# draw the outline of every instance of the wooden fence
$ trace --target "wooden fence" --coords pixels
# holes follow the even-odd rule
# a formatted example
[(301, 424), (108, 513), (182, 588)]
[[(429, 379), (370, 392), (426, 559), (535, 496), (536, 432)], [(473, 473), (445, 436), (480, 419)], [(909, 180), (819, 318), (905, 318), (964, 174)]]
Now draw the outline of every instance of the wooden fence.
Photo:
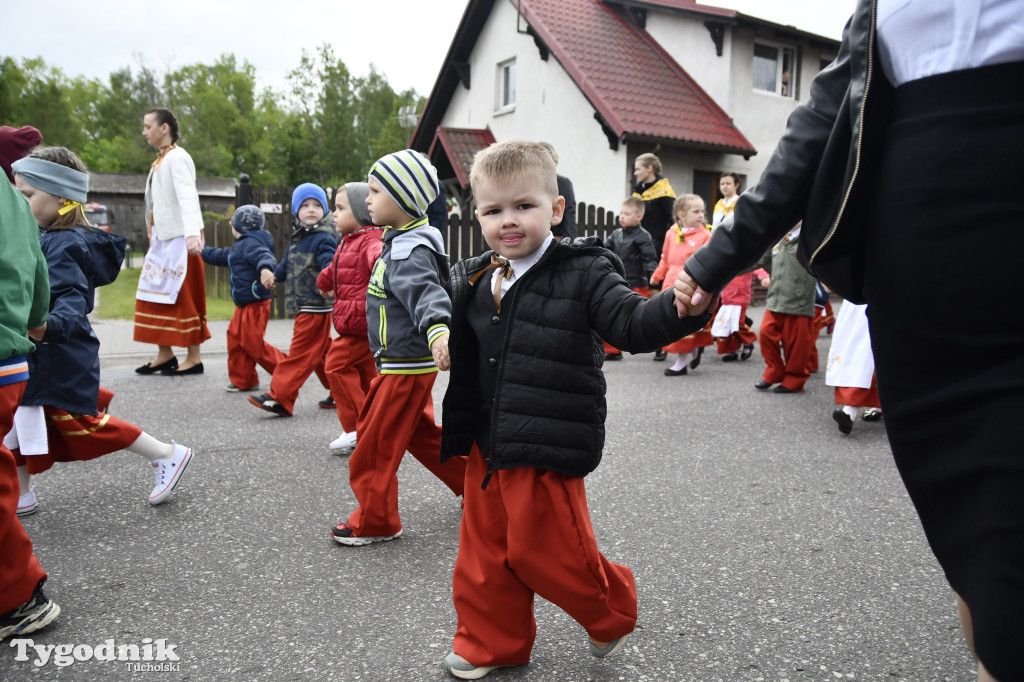
[[(275, 255), (279, 260), (284, 254), (292, 233), (290, 204), (292, 188), (283, 186), (250, 186), (244, 181), (240, 186), (239, 203), (280, 205), (281, 213), (265, 213), (267, 221), (266, 228), (274, 237)], [(484, 242), (478, 222), (472, 214), (451, 213), (442, 233), (451, 264), (485, 252), (488, 248)], [(604, 239), (618, 226), (615, 215), (610, 211), (580, 202), (577, 206), (577, 229), (580, 236), (597, 236)], [(229, 218), (207, 213), (205, 235), (207, 245), (213, 247), (228, 247), (234, 243)], [(206, 288), (208, 297), (230, 298), (230, 273), (227, 267), (206, 267)], [(285, 318), (284, 287), (278, 287), (274, 293), (271, 316), (276, 319)]]

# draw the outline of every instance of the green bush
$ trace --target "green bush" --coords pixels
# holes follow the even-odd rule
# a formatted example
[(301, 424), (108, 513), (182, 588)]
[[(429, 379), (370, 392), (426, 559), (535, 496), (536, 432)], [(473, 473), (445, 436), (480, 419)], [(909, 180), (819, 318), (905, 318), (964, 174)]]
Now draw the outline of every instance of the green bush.
[[(134, 315), (136, 291), (140, 272), (140, 268), (124, 269), (112, 284), (103, 287), (98, 290), (98, 300), (94, 313), (99, 319), (132, 319)], [(207, 320), (230, 320), (236, 307), (230, 299), (212, 298), (207, 297)]]

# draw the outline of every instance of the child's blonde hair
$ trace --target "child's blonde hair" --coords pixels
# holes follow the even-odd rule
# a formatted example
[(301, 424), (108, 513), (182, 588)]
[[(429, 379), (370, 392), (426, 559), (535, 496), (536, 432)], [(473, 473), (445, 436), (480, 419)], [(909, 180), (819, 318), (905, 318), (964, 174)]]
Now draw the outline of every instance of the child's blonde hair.
[(630, 196), (623, 200), (621, 206), (630, 208), (638, 213), (643, 214), (645, 211), (645, 203), (640, 197), (634, 196)]
[(693, 194), (685, 194), (679, 196), (676, 200), (673, 207), (673, 216), (677, 217), (680, 212), (686, 213), (688, 204), (694, 201), (701, 201), (703, 204), (703, 200), (699, 195)]
[(470, 175), (471, 187), (475, 190), (477, 183), (482, 180), (500, 183), (536, 176), (542, 183), (546, 191), (553, 197), (558, 197), (556, 166), (551, 154), (545, 147), (538, 143), (518, 140), (511, 140), (493, 144), (479, 151), (475, 156)]
[[(88, 173), (87, 168), (75, 153), (65, 147), (47, 146), (41, 146), (35, 148), (29, 156), (61, 165), (82, 173)], [(84, 205), (78, 204), (74, 209), (56, 217), (55, 221), (46, 229), (59, 229), (73, 227), (77, 225), (92, 227), (84, 212)]]

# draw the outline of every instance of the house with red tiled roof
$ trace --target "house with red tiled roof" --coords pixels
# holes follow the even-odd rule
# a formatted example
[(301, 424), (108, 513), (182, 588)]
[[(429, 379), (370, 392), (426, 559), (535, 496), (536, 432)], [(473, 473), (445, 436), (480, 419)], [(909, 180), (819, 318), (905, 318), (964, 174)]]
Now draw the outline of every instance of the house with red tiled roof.
[(631, 190), (633, 161), (640, 153), (656, 152), (677, 194), (693, 192), (704, 196), (710, 208), (717, 199), (719, 173), (737, 171), (746, 186), (758, 179), (793, 107), (807, 98), (810, 81), (838, 53), (838, 41), (728, 10), (684, 0), (470, 0), (415, 131), (411, 146), (430, 155), (451, 195), (468, 207), (468, 173), (474, 151), (497, 139), (529, 139), (553, 143), (559, 155), (559, 172), (573, 180), (577, 200), (614, 210)]

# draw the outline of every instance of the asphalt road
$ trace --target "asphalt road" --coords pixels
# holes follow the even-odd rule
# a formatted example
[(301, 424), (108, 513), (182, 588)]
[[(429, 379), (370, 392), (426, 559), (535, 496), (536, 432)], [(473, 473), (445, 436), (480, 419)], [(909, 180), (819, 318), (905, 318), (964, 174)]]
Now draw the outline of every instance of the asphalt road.
[[(610, 559), (633, 568), (640, 598), (638, 629), (620, 654), (603, 662), (588, 655), (584, 630), (549, 602), (537, 602), (538, 637), (529, 666), (492, 672), (488, 680), (887, 680), (972, 680), (973, 666), (961, 637), (953, 601), (892, 462), (882, 423), (857, 423), (851, 436), (841, 436), (830, 418), (832, 395), (821, 374), (813, 376), (804, 395), (782, 396), (753, 390), (763, 363), (758, 352), (749, 362), (725, 364), (711, 357), (687, 377), (667, 378), (648, 354), (608, 364), (608, 437), (603, 463), (586, 483), (599, 546)], [(129, 662), (90, 660), (57, 667), (54, 653), (45, 665), (19, 660), (10, 639), (0, 645), (0, 680), (441, 680), (455, 625), (450, 580), (458, 542), (459, 502), (410, 457), (399, 470), (404, 537), (392, 542), (360, 548), (340, 547), (327, 536), (331, 524), (343, 520), (355, 504), (347, 479), (347, 458), (330, 455), (326, 446), (340, 431), (334, 413), (315, 406), (326, 391), (307, 382), (291, 419), (276, 418), (249, 405), (244, 394), (228, 394), (224, 355), (206, 353), (206, 375), (186, 378), (136, 377), (132, 352), (110, 352), (103, 359), (103, 384), (117, 393), (110, 412), (161, 438), (186, 443), (198, 452), (185, 479), (168, 503), (152, 509), (145, 500), (153, 484), (151, 469), (143, 459), (124, 451), (85, 463), (60, 465), (34, 479), (41, 511), (23, 521), (50, 576), (47, 592), (63, 609), (56, 624), (31, 637), (36, 645), (152, 645), (159, 640), (178, 657), (167, 671), (133, 670)], [(434, 391), (438, 406), (448, 377), (441, 373)], [(822, 336), (818, 345), (824, 359), (829, 340)]]

